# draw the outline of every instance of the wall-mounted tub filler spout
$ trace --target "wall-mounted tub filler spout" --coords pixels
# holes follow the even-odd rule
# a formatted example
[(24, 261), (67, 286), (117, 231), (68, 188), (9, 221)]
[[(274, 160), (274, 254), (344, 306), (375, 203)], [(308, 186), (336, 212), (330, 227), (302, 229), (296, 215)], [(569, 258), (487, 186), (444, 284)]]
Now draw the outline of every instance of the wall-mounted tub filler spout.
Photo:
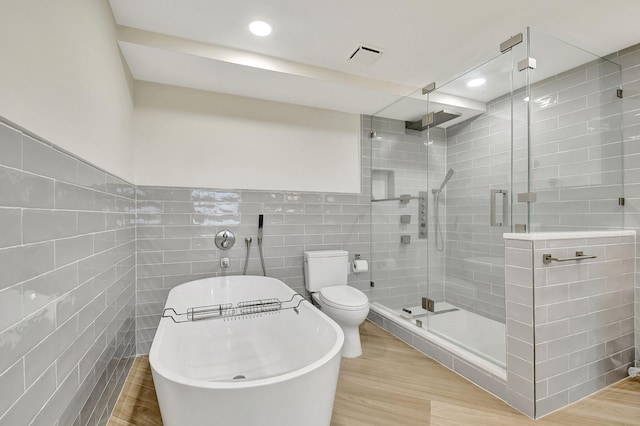
[(252, 243), (252, 239), (251, 237), (247, 237), (245, 238), (246, 248), (246, 254), (243, 272), (243, 275), (246, 275), (247, 271), (250, 253), (251, 243)]
[(264, 276), (267, 276), (266, 271), (263, 253), (263, 244), (262, 246), (263, 238), (263, 223), (264, 219), (263, 214), (260, 214), (259, 217), (258, 231), (258, 235), (257, 239), (259, 251), (263, 273)]

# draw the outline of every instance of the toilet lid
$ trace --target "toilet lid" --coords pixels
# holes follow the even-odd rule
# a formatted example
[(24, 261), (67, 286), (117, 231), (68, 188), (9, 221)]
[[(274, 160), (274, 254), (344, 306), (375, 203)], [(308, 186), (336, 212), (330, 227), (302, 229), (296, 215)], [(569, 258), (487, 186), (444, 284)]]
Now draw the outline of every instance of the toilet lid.
[(320, 290), (320, 297), (323, 302), (330, 306), (340, 309), (353, 310), (361, 309), (368, 306), (368, 299), (366, 295), (356, 288), (344, 285), (345, 286), (336, 286), (326, 287)]

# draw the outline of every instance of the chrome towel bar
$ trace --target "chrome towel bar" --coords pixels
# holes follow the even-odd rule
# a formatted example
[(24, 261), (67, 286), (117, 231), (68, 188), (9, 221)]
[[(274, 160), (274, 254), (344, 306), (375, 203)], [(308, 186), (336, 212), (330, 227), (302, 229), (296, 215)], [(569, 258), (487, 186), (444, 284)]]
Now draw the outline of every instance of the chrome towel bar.
[(576, 251), (575, 257), (561, 258), (556, 258), (549, 254), (543, 254), (543, 264), (549, 264), (553, 261), (560, 262), (571, 261), (575, 260), (594, 259), (598, 257), (595, 255), (586, 255), (581, 251)]

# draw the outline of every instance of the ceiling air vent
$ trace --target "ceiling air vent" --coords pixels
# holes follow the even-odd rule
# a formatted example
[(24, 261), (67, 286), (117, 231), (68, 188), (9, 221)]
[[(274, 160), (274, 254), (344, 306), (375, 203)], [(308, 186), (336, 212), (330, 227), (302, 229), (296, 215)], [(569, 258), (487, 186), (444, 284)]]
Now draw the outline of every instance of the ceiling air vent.
[(348, 60), (351, 62), (353, 62), (365, 65), (371, 65), (380, 57), (383, 52), (377, 49), (365, 46), (359, 46), (350, 56)]

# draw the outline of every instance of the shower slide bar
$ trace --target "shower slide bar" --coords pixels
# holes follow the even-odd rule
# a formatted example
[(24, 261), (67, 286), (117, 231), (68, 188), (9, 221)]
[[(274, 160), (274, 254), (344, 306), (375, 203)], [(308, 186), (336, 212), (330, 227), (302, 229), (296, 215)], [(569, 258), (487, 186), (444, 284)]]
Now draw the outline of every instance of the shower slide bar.
[(420, 199), (420, 197), (412, 196), (408, 194), (403, 194), (398, 197), (393, 198), (375, 199), (371, 199), (371, 202), (395, 201), (400, 201), (401, 204), (405, 204), (409, 203), (410, 200), (413, 200)]
[(576, 251), (575, 257), (559, 258), (552, 257), (552, 254), (543, 254), (543, 264), (549, 264), (553, 261), (560, 262), (573, 261), (577, 261), (587, 259), (594, 259), (598, 257), (595, 255), (586, 255), (581, 251)]

